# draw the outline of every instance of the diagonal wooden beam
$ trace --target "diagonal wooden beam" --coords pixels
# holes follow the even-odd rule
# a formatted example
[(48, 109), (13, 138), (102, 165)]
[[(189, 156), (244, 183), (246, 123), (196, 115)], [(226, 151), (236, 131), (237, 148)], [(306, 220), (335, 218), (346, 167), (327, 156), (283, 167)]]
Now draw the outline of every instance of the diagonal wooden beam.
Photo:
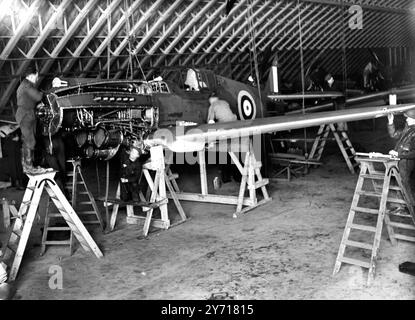
[[(183, 0), (176, 0), (174, 4), (167, 9), (162, 15), (152, 26), (146, 33), (146, 34), (135, 47), (132, 53), (129, 53), (135, 56), (142, 50), (144, 46), (154, 34), (157, 30), (161, 28), (166, 20), (172, 16), (172, 13), (174, 13), (177, 7), (182, 1)], [(115, 76), (115, 78), (119, 78), (123, 72), (122, 70), (126, 69), (129, 62), (129, 58), (127, 58), (122, 64), (120, 68), (121, 69)], [(199, 2), (197, 1), (196, 1), (189, 7), (195, 7), (193, 6)], [(133, 76), (134, 77), (135, 76), (135, 72)], [(151, 54), (150, 51), (149, 54)]]
[[(169, 44), (165, 50), (163, 50), (164, 54), (169, 54), (183, 38), (194, 26), (197, 22), (203, 18), (207, 12), (217, 1), (208, 1), (201, 11), (198, 12), (191, 20), (181, 31), (180, 35), (176, 36), (176, 38)], [(203, 32), (207, 25), (214, 21), (219, 14), (223, 11), (226, 6), (226, 3), (221, 4), (213, 14), (208, 17), (205, 21), (197, 30), (193, 35), (193, 38), (197, 37), (201, 32)], [(164, 55), (161, 55), (155, 62), (152, 66), (157, 67), (164, 61), (165, 57)], [(183, 53), (189, 47), (192, 42), (190, 38), (181, 49)], [(155, 69), (151, 69), (146, 75), (147, 79), (153, 74)]]
[(65, 34), (58, 43), (50, 54), (50, 59), (46, 60), (39, 73), (40, 74), (39, 79), (39, 84), (43, 79), (45, 74), (49, 71), (55, 60), (71, 38), (78, 29), (83, 21), (94, 7), (98, 0), (89, 0), (82, 10), (77, 15)]
[[(265, 22), (268, 17), (274, 14), (274, 13), (278, 8), (279, 10), (282, 3), (283, 2), (276, 2), (278, 3), (274, 3), (272, 8), (266, 14), (256, 21), (254, 25), (254, 29), (260, 28), (257, 31), (257, 35), (260, 36), (264, 29), (265, 31), (266, 26)], [(240, 45), (249, 37), (249, 32), (247, 32), (240, 37), (238, 39), (228, 51), (222, 57), (219, 62), (220, 64), (225, 62), (227, 58), (231, 55), (235, 55), (235, 52)], [(275, 17), (272, 18), (267, 21), (270, 23), (274, 23), (274, 19)], [(265, 28), (263, 29), (262, 30), (261, 26), (265, 26)]]
[(197, 65), (202, 62), (204, 58), (216, 48), (216, 47), (222, 40), (236, 25), (241, 24), (242, 20), (248, 21), (250, 17), (247, 17), (248, 11), (252, 9), (258, 4), (259, 0), (257, 0), (252, 3), (247, 4), (246, 8), (240, 12), (238, 16), (233, 19), (224, 30), (220, 32), (220, 35), (216, 37), (210, 45), (204, 50), (205, 52), (197, 59), (195, 64)]
[(88, 33), (83, 39), (76, 49), (73, 53), (74, 58), (69, 60), (65, 65), (63, 69), (62, 73), (68, 73), (72, 67), (78, 59), (78, 58), (98, 32), (102, 27), (107, 20), (109, 15), (118, 7), (122, 0), (114, 0), (105, 10), (98, 19)]
[(32, 3), (28, 10), (28, 13), (24, 20), (20, 22), (13, 37), (8, 41), (5, 47), (2, 51), (0, 55), (0, 71), (3, 66), (6, 60), (17, 44), (29, 25), (33, 17), (38, 14), (38, 10), (40, 6), (43, 2), (42, 0), (37, 0)]
[(129, 19), (133, 12), (137, 10), (141, 4), (142, 4), (143, 0), (136, 0), (127, 10), (120, 20), (119, 19), (113, 28), (95, 51), (85, 67), (84, 66), (83, 71), (79, 77), (85, 77), (90, 70), (95, 64), (99, 56), (107, 49), (108, 45), (114, 38), (126, 22), (128, 18)]
[[(208, 61), (208, 64), (210, 64), (220, 55), (225, 51), (228, 46), (241, 32), (245, 30), (245, 34), (250, 34), (249, 29), (248, 31), (250, 22), (255, 20), (254, 19), (259, 15), (260, 15), (263, 10), (268, 9), (268, 14), (266, 13), (256, 21), (259, 23), (262, 23), (264, 18), (268, 16), (269, 12), (272, 12), (268, 6), (273, 2), (269, 1), (265, 1), (267, 2), (263, 3), (259, 9), (255, 11), (251, 17), (246, 17), (245, 21), (239, 25), (239, 26), (228, 38), (216, 51), (211, 57)], [(253, 33), (255, 30), (255, 26), (257, 25), (256, 22), (253, 26)], [(221, 60), (224, 61), (226, 60)]]
[[(108, 68), (108, 63), (111, 67), (112, 64), (115, 60), (122, 52), (128, 44), (130, 40), (131, 35), (132, 36), (142, 28), (144, 27), (148, 20), (152, 17), (154, 12), (160, 7), (163, 2), (163, 0), (156, 0), (144, 14), (134, 25), (131, 29), (128, 35), (125, 37), (114, 51), (111, 58), (105, 64), (102, 68), (104, 70)], [(175, 0), (180, 2), (182, 0)]]
[[(215, 34), (216, 34), (226, 21), (233, 21), (231, 22), (232, 26), (235, 19), (240, 20), (246, 13), (247, 9), (246, 9), (235, 18), (230, 19), (230, 14), (227, 16), (222, 16), (221, 20), (217, 22), (215, 26), (210, 30), (204, 38), (203, 40), (199, 41), (199, 42), (194, 49), (192, 49), (190, 54), (186, 57), (182, 63), (184, 65), (186, 65), (196, 54), (200, 52), (205, 44), (209, 41), (211, 41)], [(233, 11), (235, 12), (244, 5), (245, 5), (246, 0), (242, 0), (236, 4), (233, 8), (231, 12)]]
[[(283, 43), (284, 38), (280, 38), (272, 47), (273, 51), (278, 45), (278, 49), (290, 49), (286, 47), (291, 44), (297, 40), (299, 38), (300, 30), (298, 23), (298, 21), (296, 21), (292, 27), (286, 32), (287, 35), (291, 35), (286, 37), (284, 42)], [(300, 14), (302, 22), (301, 31), (302, 32), (304, 32), (304, 26), (306, 25), (307, 21), (311, 21), (311, 19), (309, 20), (306, 19), (311, 15), (315, 14), (315, 11), (320, 9), (320, 8), (316, 6), (309, 11), (310, 12), (300, 13)]]
[[(41, 33), (36, 40), (27, 54), (27, 59), (22, 62), (17, 71), (18, 76), (22, 74), (30, 63), (32, 59), (42, 46), (44, 42), (48, 37), (50, 33), (55, 27), (57, 19), (62, 15), (66, 8), (71, 2), (71, 0), (63, 0), (59, 6), (49, 19), (48, 23), (44, 27)], [(15, 91), (20, 79), (15, 77), (9, 84), (6, 89), (0, 101), (0, 111), (4, 108), (7, 103), (12, 95)]]
[[(200, 3), (200, 0), (194, 0), (183, 12), (178, 15), (174, 21), (169, 27), (150, 49), (147, 55), (142, 59), (141, 63), (144, 67), (152, 56), (164, 42), (169, 35), (176, 30), (176, 29), (187, 15)], [(193, 18), (185, 27), (181, 32), (182, 36), (188, 31), (184, 29), (190, 29), (197, 20)], [(214, 1), (210, 1), (200, 12), (203, 14), (211, 7), (209, 6), (213, 5)], [(171, 44), (162, 52), (168, 54), (175, 45), (171, 46)], [(120, 72), (118, 72), (115, 77), (117, 80), (123, 72), (122, 70), (125, 69), (125, 65)], [(139, 74), (140, 70), (134, 70), (134, 78)], [(175, 41), (179, 41), (180, 37), (177, 36), (172, 42), (173, 43), (178, 43)]]

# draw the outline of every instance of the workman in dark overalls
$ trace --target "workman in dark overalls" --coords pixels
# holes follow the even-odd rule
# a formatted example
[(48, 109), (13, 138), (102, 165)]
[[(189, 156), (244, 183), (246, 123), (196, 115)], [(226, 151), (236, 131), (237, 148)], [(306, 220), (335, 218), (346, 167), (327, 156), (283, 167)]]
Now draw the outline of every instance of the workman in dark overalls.
[(23, 171), (26, 173), (36, 174), (45, 172), (45, 169), (33, 166), (34, 153), (36, 142), (35, 138), (36, 134), (36, 122), (35, 111), (36, 105), (43, 99), (43, 93), (36, 88), (35, 85), (38, 79), (38, 72), (35, 67), (32, 65), (26, 70), (25, 77), (20, 84), (16, 92), (18, 109), (15, 116), (20, 128), (22, 137), (22, 163)]

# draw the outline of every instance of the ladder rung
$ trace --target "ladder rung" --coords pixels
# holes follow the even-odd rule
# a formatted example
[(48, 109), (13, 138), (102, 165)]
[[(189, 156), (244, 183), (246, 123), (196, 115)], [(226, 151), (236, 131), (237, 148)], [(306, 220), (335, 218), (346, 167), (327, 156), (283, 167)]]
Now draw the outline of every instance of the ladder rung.
[(99, 224), (101, 223), (97, 220), (95, 221), (83, 221), (84, 226), (85, 225), (92, 224)]
[(367, 208), (359, 207), (354, 207), (350, 209), (356, 212), (360, 212), (372, 214), (378, 215), (379, 213), (380, 212), (376, 209)]
[(72, 228), (66, 227), (47, 227), (47, 231), (70, 231), (71, 229)]
[(372, 174), (361, 174), (360, 176), (364, 178), (376, 179), (380, 180), (384, 180), (385, 176), (384, 178), (384, 175)]
[(415, 230), (415, 226), (408, 224), (401, 223), (395, 222), (390, 222), (389, 225), (393, 227), (405, 229), (410, 230)]
[(258, 189), (267, 185), (269, 181), (267, 180), (269, 179), (264, 179), (261, 181), (259, 181), (254, 184), (248, 187), (254, 189)]
[(81, 215), (94, 215), (98, 214), (94, 211), (84, 211), (82, 212), (77, 212), (78, 216)]
[(395, 212), (397, 213), (392, 212), (388, 212), (389, 215), (400, 217), (407, 218), (411, 218), (411, 215), (410, 214), (405, 212), (406, 213)]
[(48, 217), (51, 218), (56, 218), (60, 217), (58, 218), (63, 218), (62, 214), (58, 213), (48, 213)]
[(370, 268), (370, 263), (363, 261), (351, 258), (343, 257), (342, 256), (339, 260), (342, 262), (354, 265), (357, 265), (366, 268)]
[(356, 247), (364, 249), (372, 250), (373, 248), (374, 247), (370, 244), (350, 240), (346, 240), (344, 245)]
[(387, 201), (390, 202), (402, 204), (405, 204), (406, 206), (406, 201), (402, 199), (392, 198), (390, 198), (388, 197)]
[(376, 232), (376, 227), (369, 226), (356, 224), (350, 224), (350, 226), (348, 227), (355, 229), (366, 231), (372, 232)]
[(48, 241), (44, 241), (43, 244), (48, 245), (70, 245), (71, 243), (71, 241), (69, 240), (55, 241), (49, 240), (51, 241), (46, 240)]
[(389, 186), (389, 189), (392, 190), (398, 191), (402, 191), (402, 189), (398, 186), (392, 185), (394, 186)]
[(356, 193), (360, 195), (363, 195), (375, 197), (380, 197), (383, 195), (380, 193), (368, 191), (357, 191)]
[(90, 205), (93, 203), (90, 201), (81, 201), (77, 202), (77, 205)]
[(407, 241), (414, 242), (415, 242), (415, 237), (398, 234), (396, 234), (395, 233), (394, 238)]

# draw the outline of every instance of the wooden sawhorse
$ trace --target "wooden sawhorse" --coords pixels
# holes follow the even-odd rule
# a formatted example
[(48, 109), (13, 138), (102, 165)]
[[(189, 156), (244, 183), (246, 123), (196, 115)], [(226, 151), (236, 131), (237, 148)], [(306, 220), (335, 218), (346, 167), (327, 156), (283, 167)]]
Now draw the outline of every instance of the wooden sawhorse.
[[(165, 171), (170, 172), (169, 168), (166, 169), (164, 155), (162, 146), (155, 146), (150, 149), (150, 161), (143, 164), (143, 174), (151, 192), (148, 199), (140, 191), (140, 198), (141, 202), (131, 202), (125, 203), (120, 200), (120, 184), (117, 189), (116, 199), (109, 200), (103, 205), (114, 205), (110, 219), (110, 231), (114, 229), (120, 205), (125, 205), (127, 213), (127, 223), (132, 224), (140, 224), (144, 219), (143, 235), (145, 238), (148, 234), (150, 226), (165, 230), (171, 227), (175, 226), (184, 222), (188, 219), (176, 195), (176, 190), (173, 186), (171, 181), (176, 176), (167, 175)], [(181, 220), (171, 225), (168, 214), (168, 200), (166, 192), (166, 186), (171, 195), (181, 219)], [(134, 207), (141, 207), (147, 216), (142, 216), (134, 214)], [(153, 212), (157, 207), (160, 211), (161, 216), (159, 220), (153, 218)], [(153, 180), (151, 171), (156, 172)]]
[[(260, 171), (262, 164), (261, 162), (256, 160), (251, 139), (246, 139), (245, 151), (246, 150), (244, 161), (242, 164), (235, 153), (231, 151), (227, 151), (240, 172), (242, 176), (238, 196), (210, 194), (208, 192), (206, 166), (205, 149), (201, 151), (198, 151), (198, 157), (200, 172), (201, 193), (179, 192), (181, 191), (176, 190), (175, 194), (171, 193), (171, 192), (167, 194), (170, 199), (176, 197), (180, 200), (200, 202), (214, 203), (232, 205), (236, 205), (236, 210), (233, 215), (234, 219), (240, 214), (245, 213), (257, 207), (265, 204), (271, 201), (272, 199), (268, 194), (266, 187), (270, 180), (263, 178)], [(262, 190), (263, 199), (259, 201), (258, 200), (256, 192), (257, 188)], [(249, 197), (245, 197), (245, 193), (248, 189)]]

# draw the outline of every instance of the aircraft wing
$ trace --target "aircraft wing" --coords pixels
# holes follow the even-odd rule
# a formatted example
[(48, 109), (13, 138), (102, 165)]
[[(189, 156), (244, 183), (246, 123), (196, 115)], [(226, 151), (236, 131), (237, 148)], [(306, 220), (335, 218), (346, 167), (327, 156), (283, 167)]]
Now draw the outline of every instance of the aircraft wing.
[[(384, 98), (392, 94), (396, 94), (398, 98), (413, 96), (415, 93), (415, 86), (404, 86), (399, 88), (395, 88), (390, 90), (360, 95), (346, 99), (346, 106), (357, 105)], [(305, 108), (306, 113), (310, 112), (314, 112), (328, 109), (334, 106), (332, 102), (329, 102), (324, 104), (319, 105)], [(299, 114), (303, 112), (301, 109), (292, 111), (286, 113), (286, 115), (290, 115)]]
[(404, 104), (404, 105), (369, 107), (345, 110), (331, 111), (303, 115), (281, 116), (262, 118), (251, 120), (226, 122), (226, 123), (205, 124), (194, 126), (178, 126), (159, 129), (150, 136), (147, 141), (148, 144), (160, 144), (175, 152), (187, 152), (203, 150), (206, 144), (214, 141), (245, 137), (260, 134), (310, 127), (333, 123), (354, 121), (381, 117), (385, 116), (389, 113), (401, 113), (415, 108), (415, 104)]
[(328, 91), (324, 92), (318, 91), (307, 91), (303, 93), (301, 92), (297, 93), (285, 94), (271, 94), (267, 96), (269, 99), (290, 100), (296, 100), (304, 98), (305, 99), (314, 99), (331, 98), (344, 97), (343, 93), (335, 91)]

